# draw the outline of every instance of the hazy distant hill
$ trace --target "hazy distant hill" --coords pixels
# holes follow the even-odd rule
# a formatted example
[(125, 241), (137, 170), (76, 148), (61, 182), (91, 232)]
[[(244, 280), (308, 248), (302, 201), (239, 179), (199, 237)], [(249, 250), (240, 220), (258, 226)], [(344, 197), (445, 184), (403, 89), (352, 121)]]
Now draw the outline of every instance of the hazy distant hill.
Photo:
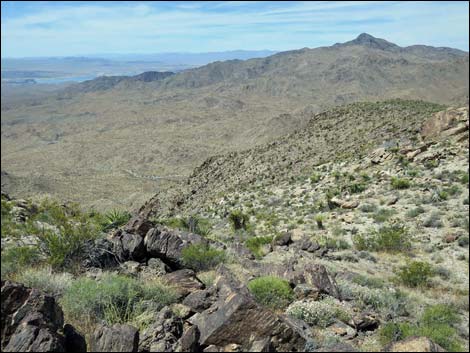
[[(41, 186), (30, 186), (30, 192), (46, 189), (63, 196), (87, 203), (97, 199), (95, 205), (138, 204), (153, 194), (161, 185), (160, 176), (187, 175), (206, 158), (216, 153), (244, 149), (270, 141), (305, 126), (312, 115), (333, 106), (359, 101), (373, 101), (394, 98), (419, 99), (442, 104), (460, 105), (468, 102), (468, 53), (454, 49), (417, 46), (402, 48), (387, 41), (363, 34), (352, 41), (327, 47), (282, 52), (265, 58), (216, 62), (201, 67), (180, 72), (160, 80), (116, 80), (101, 87), (98, 83), (109, 78), (99, 78), (85, 83), (94, 89), (79, 90), (73, 94), (56, 93), (25, 103), (2, 100), (2, 167), (12, 175), (41, 182)], [(146, 180), (135, 175), (148, 176)]]

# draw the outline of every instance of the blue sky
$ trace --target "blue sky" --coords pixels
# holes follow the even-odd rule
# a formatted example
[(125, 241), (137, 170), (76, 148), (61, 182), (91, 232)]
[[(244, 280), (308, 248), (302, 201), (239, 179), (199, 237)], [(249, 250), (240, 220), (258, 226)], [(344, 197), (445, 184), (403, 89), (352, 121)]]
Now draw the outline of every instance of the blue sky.
[(468, 51), (469, 43), (469, 2), (433, 2), (367, 1), (267, 2), (259, 1), (189, 2), (182, 1), (160, 2), (46, 2), (27, 2), (1, 1), (1, 57), (69, 56), (105, 53), (211, 52), (242, 49), (249, 50), (269, 49), (278, 51), (329, 45), (350, 40), (363, 32), (391, 41), (402, 46), (417, 44), (453, 47)]

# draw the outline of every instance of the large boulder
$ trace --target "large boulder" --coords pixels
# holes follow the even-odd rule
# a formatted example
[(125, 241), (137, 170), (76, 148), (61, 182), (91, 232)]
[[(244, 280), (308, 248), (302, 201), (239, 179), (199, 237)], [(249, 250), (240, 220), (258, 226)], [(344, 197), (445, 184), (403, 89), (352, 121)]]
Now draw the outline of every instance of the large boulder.
[(322, 293), (327, 294), (341, 300), (341, 296), (336, 284), (335, 280), (329, 275), (324, 265), (318, 264), (308, 264), (297, 270), (297, 271), (301, 272), (301, 277), (298, 281), (315, 287)]
[(126, 225), (124, 227), (124, 231), (128, 233), (138, 234), (142, 237), (144, 237), (147, 233), (154, 225), (148, 218), (143, 216), (143, 215), (138, 214), (130, 219)]
[[(7, 281), (1, 281), (1, 345), (2, 351), (9, 352), (23, 352), (27, 351), (46, 352), (62, 352), (66, 351), (66, 347), (70, 347), (72, 336), (68, 334), (71, 330), (69, 326), (65, 336), (58, 332), (63, 329), (63, 313), (53, 297), (47, 295), (36, 289), (32, 289), (18, 283)], [(84, 342), (83, 338), (74, 330), (74, 335), (73, 340)]]
[(112, 236), (112, 241), (114, 246), (113, 249), (114, 253), (120, 261), (126, 261), (131, 260), (138, 261), (142, 261), (146, 259), (146, 250), (144, 244), (144, 238), (139, 234), (135, 233), (131, 233), (124, 231), (119, 230)]
[[(179, 340), (183, 333), (183, 321), (175, 315), (169, 307), (164, 307), (156, 316), (152, 324), (142, 333), (139, 345), (139, 351), (144, 352), (170, 352), (175, 351)], [(185, 342), (186, 345), (191, 346), (190, 339), (192, 337), (186, 337)]]
[(446, 350), (426, 337), (421, 337), (413, 336), (404, 340), (392, 343), (387, 346), (382, 350), (385, 352), (446, 352)]
[(90, 351), (95, 352), (137, 352), (139, 344), (139, 331), (133, 326), (125, 324), (116, 324), (112, 326), (101, 325), (95, 329), (94, 333), (90, 340)]
[(232, 345), (244, 350), (250, 349), (256, 342), (269, 340), (269, 346), (278, 351), (302, 351), (306, 343), (305, 327), (301, 323), (275, 313), (259, 305), (245, 286), (235, 279), (225, 268), (221, 267), (215, 285), (217, 292), (217, 301), (208, 309), (191, 317), (189, 321), (198, 327), (200, 334), (199, 342), (202, 347), (214, 346), (219, 347), (228, 347)]
[(146, 250), (150, 258), (151, 257), (157, 257), (161, 259), (166, 263), (178, 268), (182, 266), (181, 259), (182, 250), (191, 244), (200, 243), (204, 241), (202, 237), (196, 234), (174, 230), (170, 230), (164, 227), (157, 227), (149, 230), (145, 236), (144, 242)]
[(421, 136), (425, 139), (429, 139), (439, 137), (447, 137), (461, 134), (469, 130), (469, 125), (468, 107), (464, 107), (460, 108), (450, 108), (444, 111), (439, 112), (435, 114), (424, 123), (421, 130)]
[(82, 266), (86, 268), (111, 268), (117, 266), (119, 263), (119, 258), (115, 255), (113, 242), (105, 238), (101, 238), (94, 241), (90, 241), (86, 244), (83, 252), (85, 257), (82, 262)]

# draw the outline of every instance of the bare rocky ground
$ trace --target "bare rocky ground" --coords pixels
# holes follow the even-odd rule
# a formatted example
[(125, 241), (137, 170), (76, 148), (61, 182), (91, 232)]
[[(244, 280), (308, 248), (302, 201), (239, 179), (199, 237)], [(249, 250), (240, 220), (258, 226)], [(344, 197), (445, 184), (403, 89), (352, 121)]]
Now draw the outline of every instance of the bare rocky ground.
[[(466, 107), (441, 112), (409, 115), (417, 120), (402, 123), (399, 143), (379, 144), (379, 140), (392, 142), (393, 130), (387, 135), (388, 122), (376, 127), (377, 134), (359, 150), (336, 159), (308, 164), (309, 152), (288, 170), (278, 168), (281, 162), (302, 154), (279, 154), (277, 159), (258, 157), (259, 167), (272, 163), (273, 170), (251, 171), (241, 168), (239, 175), (229, 179), (225, 193), (217, 179), (202, 183), (204, 176), (217, 174), (217, 160), (220, 174), (235, 171), (223, 163), (238, 162), (238, 156), (221, 157), (201, 166), (187, 186), (189, 195), (175, 195), (173, 207), (158, 205), (158, 195), (129, 220), (106, 223), (96, 214), (81, 215), (74, 207), (14, 200), (2, 196), (2, 350), (23, 351), (40, 348), (44, 351), (72, 351), (83, 346), (83, 334), (89, 351), (443, 351), (468, 351), (469, 326), (468, 281), (468, 197), (468, 111)], [(30, 292), (6, 278), (41, 290), (48, 307), (22, 304), (22, 298)], [(298, 148), (292, 136), (280, 151)], [(11, 248), (34, 252), (35, 262)], [(48, 315), (55, 300), (60, 305), (55, 316)], [(343, 139), (343, 147), (360, 136), (356, 131), (352, 140)], [(44, 341), (57, 343), (53, 347), (42, 345)], [(7, 300), (15, 305), (3, 305)]]

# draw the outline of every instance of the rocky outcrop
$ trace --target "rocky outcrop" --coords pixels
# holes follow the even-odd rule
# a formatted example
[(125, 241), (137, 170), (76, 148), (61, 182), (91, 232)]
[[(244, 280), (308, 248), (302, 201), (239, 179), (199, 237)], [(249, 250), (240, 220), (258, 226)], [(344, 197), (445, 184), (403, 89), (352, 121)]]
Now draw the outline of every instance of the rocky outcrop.
[(468, 136), (469, 124), (468, 107), (462, 107), (460, 108), (450, 108), (444, 111), (439, 112), (435, 114), (423, 124), (421, 131), (421, 136), (425, 139), (440, 138), (438, 137), (444, 138), (452, 136), (461, 135)]
[(302, 351), (306, 342), (305, 327), (300, 323), (283, 316), (278, 315), (256, 303), (249, 291), (223, 267), (218, 270), (219, 276), (215, 283), (217, 300), (211, 307), (189, 319), (192, 324), (197, 326), (200, 333), (199, 344), (203, 347), (222, 348), (231, 345), (235, 345), (248, 351), (257, 341), (264, 341), (263, 346), (268, 346), (278, 351)]
[[(84, 338), (69, 325), (63, 326), (63, 313), (53, 297), (43, 294), (40, 290), (28, 288), (21, 284), (8, 281), (1, 281), (1, 343), (2, 351), (9, 352), (22, 352), (26, 351), (45, 352), (56, 352), (75, 351), (70, 349), (76, 341), (82, 349), (84, 346)], [(65, 337), (60, 331), (64, 329)]]
[(387, 346), (382, 350), (385, 352), (446, 352), (446, 350), (426, 337), (419, 337), (413, 336), (401, 341), (393, 343)]
[[(178, 342), (183, 333), (183, 323), (181, 319), (175, 316), (175, 315), (169, 307), (165, 307), (155, 317), (154, 323), (147, 328), (142, 334), (139, 346), (139, 351), (144, 352), (169, 352), (176, 351), (176, 347), (178, 346)], [(186, 342), (188, 345), (192, 345), (190, 343)]]
[(95, 329), (94, 333), (90, 341), (90, 351), (95, 352), (137, 352), (139, 344), (139, 332), (135, 327), (125, 324), (116, 324), (112, 326), (108, 326), (102, 325)]
[(196, 234), (174, 230), (170, 230), (164, 227), (157, 227), (149, 230), (145, 236), (144, 242), (147, 253), (149, 257), (157, 257), (161, 259), (166, 263), (177, 267), (181, 267), (181, 255), (184, 248), (192, 244), (203, 242), (203, 238)]
[(194, 291), (200, 290), (205, 288), (204, 284), (197, 278), (195, 272), (189, 269), (181, 269), (183, 270), (178, 270), (170, 273), (163, 276), (164, 281), (176, 287), (177, 291), (183, 296), (185, 296)]

